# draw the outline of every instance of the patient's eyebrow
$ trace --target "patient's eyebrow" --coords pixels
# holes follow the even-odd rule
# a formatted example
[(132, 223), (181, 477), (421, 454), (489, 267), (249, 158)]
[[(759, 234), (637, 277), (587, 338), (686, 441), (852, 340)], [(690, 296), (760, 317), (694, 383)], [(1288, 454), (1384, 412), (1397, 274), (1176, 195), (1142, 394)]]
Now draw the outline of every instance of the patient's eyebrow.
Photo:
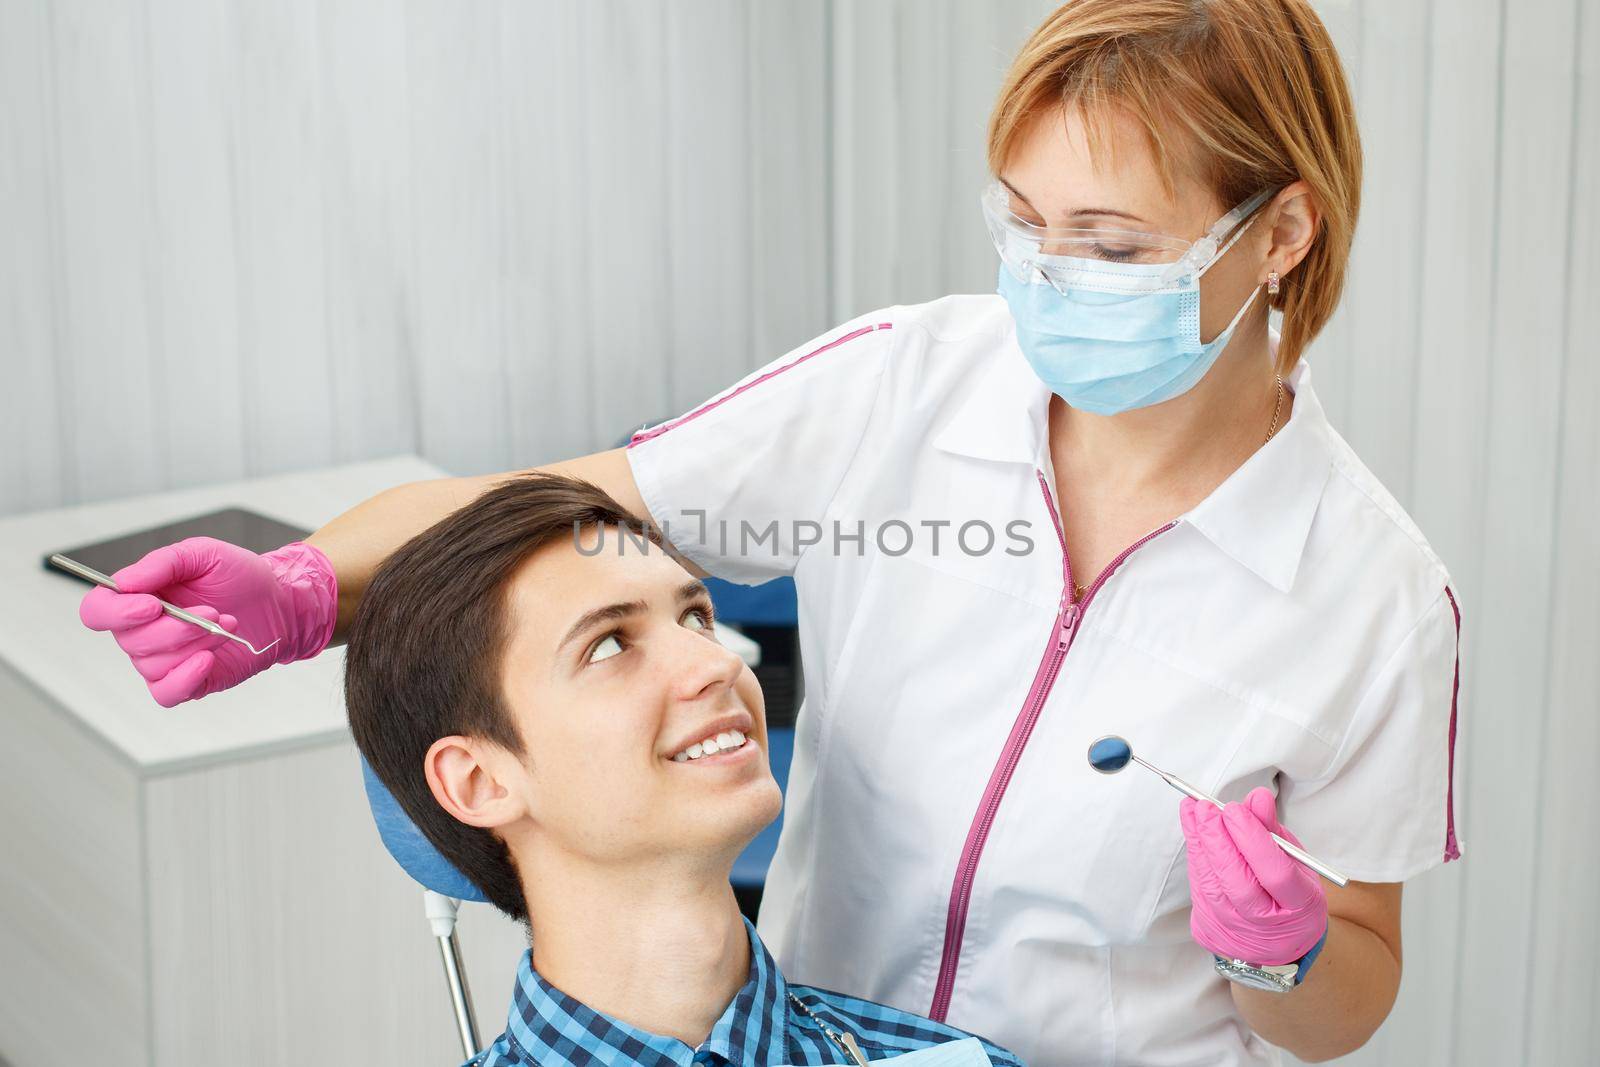
[[(641, 600), (605, 605), (585, 613), (570, 628), (557, 646), (558, 651), (586, 632), (603, 623), (613, 622), (648, 611), (647, 603)], [(674, 600), (679, 603), (697, 599), (709, 599), (709, 591), (702, 581), (692, 580), (675, 589)]]
[(690, 581), (679, 587), (675, 594), (675, 599), (678, 603), (694, 599), (710, 597), (709, 591), (702, 581), (696, 579)]
[(557, 647), (558, 651), (566, 646), (582, 634), (602, 623), (616, 621), (645, 612), (648, 606), (643, 600), (610, 604), (591, 610), (580, 617), (567, 632)]

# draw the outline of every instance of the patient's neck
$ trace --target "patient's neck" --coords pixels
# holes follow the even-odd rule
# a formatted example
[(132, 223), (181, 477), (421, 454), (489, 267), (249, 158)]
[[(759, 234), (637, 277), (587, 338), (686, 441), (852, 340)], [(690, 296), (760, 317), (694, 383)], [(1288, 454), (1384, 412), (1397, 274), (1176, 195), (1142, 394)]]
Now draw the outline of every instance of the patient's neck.
[(595, 1010), (652, 1033), (675, 1037), (694, 1047), (702, 1043), (749, 976), (750, 942), (728, 879), (729, 865), (714, 863), (685, 870), (681, 864), (645, 865), (636, 868), (598, 867), (569, 857), (558, 859), (546, 853), (522, 871), (530, 918), (534, 967), (550, 984)]

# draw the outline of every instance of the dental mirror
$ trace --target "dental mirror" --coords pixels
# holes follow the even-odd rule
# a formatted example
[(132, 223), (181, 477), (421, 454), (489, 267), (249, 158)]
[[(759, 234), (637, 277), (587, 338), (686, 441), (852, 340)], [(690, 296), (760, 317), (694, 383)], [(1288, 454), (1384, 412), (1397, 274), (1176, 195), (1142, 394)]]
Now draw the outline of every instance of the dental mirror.
[(1103, 774), (1113, 774), (1122, 770), (1132, 758), (1131, 745), (1124, 739), (1113, 734), (1099, 739), (1092, 743), (1088, 751), (1088, 761), (1095, 770)]
[[(1218, 799), (1177, 777), (1156, 767), (1134, 754), (1130, 743), (1118, 735), (1107, 735), (1093, 741), (1087, 751), (1088, 762), (1095, 771), (1108, 775), (1118, 773), (1131, 762), (1136, 762), (1161, 778), (1175, 789), (1198, 801), (1210, 804), (1219, 809), (1225, 807)], [(1278, 835), (1272, 834), (1272, 838), (1287, 855), (1336, 885), (1343, 887), (1349, 882), (1344, 875)]]

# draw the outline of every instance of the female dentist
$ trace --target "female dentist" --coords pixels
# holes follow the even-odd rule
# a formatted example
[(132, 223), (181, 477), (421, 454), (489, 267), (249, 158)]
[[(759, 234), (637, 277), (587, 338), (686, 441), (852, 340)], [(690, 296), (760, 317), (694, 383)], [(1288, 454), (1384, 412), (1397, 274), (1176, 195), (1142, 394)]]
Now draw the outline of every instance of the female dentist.
[[(999, 293), (876, 311), (793, 350), (684, 416), (638, 434), (628, 447), (560, 464), (666, 528), (677, 550), (703, 572), (749, 582), (792, 573), (799, 587), (806, 686), (784, 829), (759, 925), (787, 973), (982, 1031), (1035, 1064), (1274, 1063), (1277, 1045), (1312, 1060), (1358, 1048), (1386, 1017), (1399, 987), (1401, 882), (1458, 854), (1451, 805), (1459, 619), (1446, 571), (1413, 523), (1327, 422), (1303, 355), (1338, 303), (1358, 207), (1362, 160), (1349, 92), (1329, 36), (1305, 0), (1073, 0), (1038, 27), (1007, 75), (989, 127), (990, 184), (980, 204), (1000, 252)], [(359, 506), (300, 543), (261, 557), (212, 540), (173, 544), (117, 574), (124, 593), (90, 592), (83, 620), (114, 635), (165, 706), (227, 688), (274, 662), (311, 657), (339, 636), (379, 563), (396, 547), (496, 481), (500, 476), (402, 485)], [(1088, 743), (1106, 733), (1125, 735), (1144, 756), (1230, 802), (1224, 811), (1182, 800), (1146, 773), (1100, 777), (1085, 762)], [(151, 594), (206, 609), (257, 643), (282, 642), (261, 660), (160, 614)], [(1291, 836), (1354, 880), (1337, 889), (1286, 858), (1267, 835)]]

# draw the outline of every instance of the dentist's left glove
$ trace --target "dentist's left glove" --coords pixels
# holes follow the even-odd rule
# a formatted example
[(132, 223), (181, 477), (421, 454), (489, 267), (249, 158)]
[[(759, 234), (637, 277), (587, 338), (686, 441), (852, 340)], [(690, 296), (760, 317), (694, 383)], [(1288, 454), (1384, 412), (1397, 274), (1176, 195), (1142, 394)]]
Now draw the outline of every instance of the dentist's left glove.
[(1272, 791), (1259, 786), (1242, 802), (1228, 803), (1223, 810), (1185, 797), (1180, 803), (1180, 816), (1187, 847), (1192, 904), (1191, 933), (1195, 940), (1218, 956), (1245, 961), (1256, 966), (1284, 965), (1301, 959), (1317, 944), (1328, 928), (1328, 907), (1320, 878), (1290, 858), (1271, 839), (1272, 832), (1298, 845), (1300, 841), (1278, 823)]
[[(229, 688), (275, 664), (310, 658), (322, 651), (331, 638), (337, 615), (337, 583), (333, 568), (321, 550), (299, 541), (262, 555), (213, 538), (195, 537), (158, 549), (112, 575), (122, 592), (97, 587), (84, 596), (79, 616), (88, 628), (111, 632), (142, 677), (155, 700), (165, 708)], [(259, 648), (275, 640), (279, 643), (258, 657), (239, 644), (163, 613), (157, 598), (190, 610), (244, 637)]]

